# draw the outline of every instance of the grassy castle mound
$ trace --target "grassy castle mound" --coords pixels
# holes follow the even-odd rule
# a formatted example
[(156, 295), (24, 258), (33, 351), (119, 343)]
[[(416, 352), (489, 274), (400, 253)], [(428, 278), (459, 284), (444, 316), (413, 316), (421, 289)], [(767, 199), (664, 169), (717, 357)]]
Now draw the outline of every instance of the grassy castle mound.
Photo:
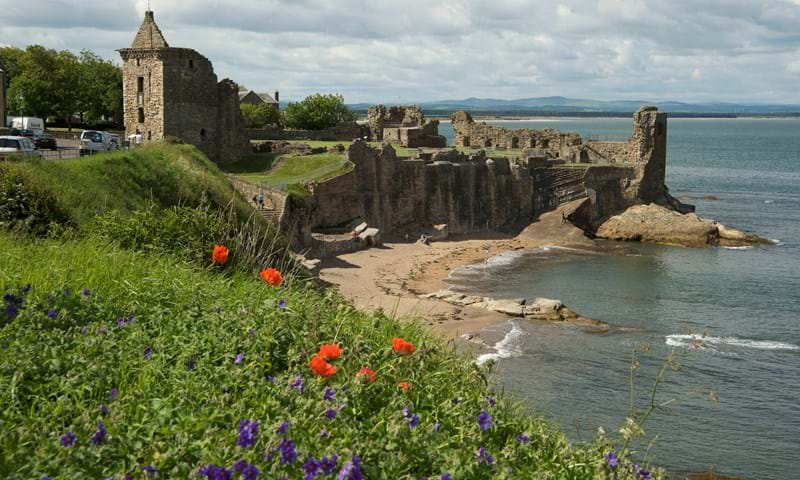
[[(485, 370), (460, 356), (415, 323), (398, 323), (382, 314), (357, 311), (334, 292), (322, 291), (291, 268), (281, 237), (250, 214), (247, 202), (237, 196), (218, 169), (190, 146), (160, 146), (62, 162), (39, 161), (0, 165), (0, 291), (4, 295), (0, 312), (0, 477), (9, 479), (136, 478), (263, 478), (414, 479), (545, 478), (549, 479), (648, 478), (626, 458), (609, 456), (616, 444), (604, 437), (572, 446), (560, 431), (493, 391)], [(227, 244), (231, 253), (224, 266), (210, 258), (215, 244)], [(267, 283), (256, 274), (268, 266), (283, 272), (283, 281)], [(337, 345), (343, 351), (313, 360), (323, 345)]]

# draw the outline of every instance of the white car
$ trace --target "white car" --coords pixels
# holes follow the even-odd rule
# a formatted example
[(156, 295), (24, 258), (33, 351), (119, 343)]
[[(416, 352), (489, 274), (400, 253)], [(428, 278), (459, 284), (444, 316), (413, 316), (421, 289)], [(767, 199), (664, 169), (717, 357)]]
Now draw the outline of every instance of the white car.
[(0, 136), (0, 156), (10, 155), (31, 156), (38, 156), (39, 153), (30, 138), (19, 136)]
[(110, 151), (114, 149), (114, 145), (112, 142), (110, 133), (99, 131), (87, 130), (82, 132), (80, 142), (80, 154), (84, 155)]

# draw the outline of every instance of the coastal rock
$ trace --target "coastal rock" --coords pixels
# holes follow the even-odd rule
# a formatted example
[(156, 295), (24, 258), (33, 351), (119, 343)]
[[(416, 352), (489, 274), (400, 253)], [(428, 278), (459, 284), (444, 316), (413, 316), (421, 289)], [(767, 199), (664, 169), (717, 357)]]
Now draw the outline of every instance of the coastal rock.
[(513, 316), (520, 317), (524, 316), (525, 310), (524, 304), (519, 302), (519, 300), (492, 300), (486, 303), (486, 309), (492, 311), (502, 313)]
[(739, 231), (700, 217), (693, 213), (682, 214), (656, 204), (632, 206), (622, 213), (612, 217), (599, 226), (596, 232), (596, 237), (614, 240), (635, 241), (692, 247), (699, 247), (713, 245), (749, 245), (769, 242), (754, 235)]

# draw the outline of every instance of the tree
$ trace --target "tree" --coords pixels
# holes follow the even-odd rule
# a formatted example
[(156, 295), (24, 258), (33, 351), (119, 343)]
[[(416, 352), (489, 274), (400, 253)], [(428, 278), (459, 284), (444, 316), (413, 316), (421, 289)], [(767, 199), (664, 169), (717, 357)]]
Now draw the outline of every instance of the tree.
[(274, 105), (270, 104), (266, 104), (254, 105), (245, 103), (240, 106), (244, 119), (246, 128), (260, 128), (269, 125), (279, 125), (281, 118), (280, 113)]
[(56, 115), (56, 109), (62, 89), (59, 84), (58, 77), (61, 70), (58, 52), (52, 49), (48, 50), (41, 46), (34, 45), (27, 47), (18, 60), (17, 70), (10, 84), (8, 95), (9, 111), (15, 114), (40, 117), (45, 118)]
[(83, 50), (80, 56), (79, 112), (85, 115), (85, 120), (90, 123), (98, 122), (103, 117), (119, 119), (123, 108), (122, 83), (122, 73), (120, 68), (112, 62), (103, 60), (91, 51)]
[(300, 102), (289, 104), (283, 113), (283, 123), (287, 128), (313, 130), (320, 130), (333, 127), (341, 123), (356, 120), (356, 114), (349, 110), (344, 103), (343, 96), (336, 94), (312, 94)]

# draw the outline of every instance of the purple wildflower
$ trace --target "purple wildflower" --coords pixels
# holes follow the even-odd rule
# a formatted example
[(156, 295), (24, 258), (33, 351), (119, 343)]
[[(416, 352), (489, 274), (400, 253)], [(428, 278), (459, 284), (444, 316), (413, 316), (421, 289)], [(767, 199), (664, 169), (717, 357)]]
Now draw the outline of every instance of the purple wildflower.
[(67, 432), (61, 436), (60, 440), (62, 447), (67, 448), (72, 447), (77, 438), (76, 434), (72, 432)]
[(128, 325), (129, 324), (133, 324), (135, 320), (135, 316), (133, 314), (129, 314), (127, 318)]
[(278, 426), (277, 433), (281, 436), (285, 436), (286, 433), (289, 427), (289, 426), (288, 422), (284, 421), (283, 421), (279, 427)]
[(116, 400), (118, 397), (118, 390), (116, 387), (112, 387), (110, 390), (109, 395), (110, 400)]
[(416, 413), (411, 416), (411, 417), (408, 422), (410, 428), (416, 428), (419, 424), (419, 418), (417, 414)]
[(273, 383), (276, 381), (276, 377), (273, 375), (268, 375), (267, 377), (267, 381)]
[(481, 411), (477, 418), (477, 422), (481, 429), (484, 431), (488, 430), (493, 424), (493, 421), (490, 415), (486, 411)]
[(290, 385), (290, 391), (296, 389), (297, 389), (299, 393), (303, 393), (305, 387), (305, 383), (302, 376), (298, 374)]
[(638, 472), (638, 476), (642, 478), (642, 480), (651, 480), (650, 471), (646, 469), (640, 469)]
[(323, 414), (324, 418), (325, 417), (329, 420), (333, 420), (337, 417), (337, 412), (333, 409), (331, 408), (327, 408)]
[(322, 471), (323, 475), (328, 475), (332, 474), (335, 470), (338, 462), (338, 456), (335, 454), (330, 457), (322, 457), (319, 462), (319, 466)]
[(609, 467), (616, 468), (618, 465), (618, 456), (613, 452), (608, 452), (604, 457), (604, 458)]
[(493, 407), (496, 405), (496, 399), (490, 396), (486, 396), (486, 400), (489, 405)]
[(232, 476), (232, 472), (222, 467), (211, 464), (199, 468), (197, 474), (201, 476), (205, 476), (209, 480), (231, 480)]
[(48, 476), (44, 476), (40, 479), (43, 480), (54, 480), (50, 477)]
[(359, 456), (353, 455), (350, 461), (346, 462), (341, 469), (338, 474), (337, 480), (362, 480), (363, 476), (361, 472), (361, 460)]
[(103, 404), (100, 404), (99, 407), (100, 414), (104, 416), (108, 414), (109, 412), (108, 408)]
[(28, 283), (21, 289), (21, 293), (24, 295), (25, 295), (30, 291), (32, 287), (30, 283)]
[(18, 307), (16, 305), (12, 304), (8, 304), (6, 308), (6, 313), (8, 320), (13, 320), (17, 315), (19, 311)]
[(91, 294), (91, 290), (88, 288), (84, 288), (81, 293), (85, 297), (89, 297)]
[(446, 473), (441, 476), (441, 480), (451, 480), (451, 475), (450, 473)]
[(297, 456), (294, 443), (291, 439), (283, 438), (279, 444), (278, 448), (281, 454), (281, 458), (280, 462), (282, 465), (295, 463)]
[(241, 364), (244, 358), (244, 354), (240, 352), (236, 355), (234, 361), (232, 362), (236, 365), (237, 365)]
[(56, 318), (57, 316), (57, 312), (54, 308), (50, 308), (47, 313), (48, 318), (49, 318), (52, 320)]
[(241, 420), (239, 423), (237, 445), (243, 448), (247, 448), (255, 443), (255, 438), (258, 432), (259, 423), (257, 422), (249, 420)]
[(144, 358), (145, 360), (149, 360), (151, 358), (152, 354), (152, 348), (151, 346), (147, 346), (144, 351)]
[(101, 420), (98, 423), (98, 427), (96, 431), (92, 436), (90, 440), (93, 445), (98, 445), (103, 442), (104, 438), (105, 438), (106, 432), (104, 424)]
[(285, 309), (287, 305), (286, 300), (284, 299), (280, 299), (278, 302), (278, 307), (282, 309)]
[(238, 461), (234, 463), (233, 469), (241, 474), (243, 480), (256, 480), (260, 472), (254, 465), (248, 463), (243, 459)]
[(88, 326), (83, 326), (80, 331), (81, 334), (84, 335), (85, 335), (89, 328)]
[(324, 429), (320, 432), (320, 438), (324, 438), (328, 436), (328, 432)]
[(320, 469), (320, 465), (318, 461), (312, 457), (310, 457), (303, 463), (303, 469), (305, 473), (304, 480), (313, 480), (317, 475), (318, 470)]
[(476, 456), (479, 464), (484, 465), (492, 465), (494, 462), (494, 457), (486, 452), (486, 450), (484, 447), (480, 447), (476, 452)]
[(410, 406), (405, 406), (403, 410), (403, 417), (405, 418), (409, 417), (410, 413)]
[(142, 467), (142, 471), (151, 477), (155, 477), (156, 476), (158, 472), (156, 468), (152, 466), (149, 465), (147, 466)]
[(332, 402), (334, 399), (335, 391), (329, 387), (326, 387), (323, 393), (323, 400), (326, 401)]
[(521, 443), (525, 445), (529, 444), (530, 442), (530, 437), (527, 435), (523, 433), (516, 435), (516, 439)]
[(118, 327), (123, 327), (126, 325), (126, 321), (124, 317), (121, 317), (116, 319), (116, 323)]

